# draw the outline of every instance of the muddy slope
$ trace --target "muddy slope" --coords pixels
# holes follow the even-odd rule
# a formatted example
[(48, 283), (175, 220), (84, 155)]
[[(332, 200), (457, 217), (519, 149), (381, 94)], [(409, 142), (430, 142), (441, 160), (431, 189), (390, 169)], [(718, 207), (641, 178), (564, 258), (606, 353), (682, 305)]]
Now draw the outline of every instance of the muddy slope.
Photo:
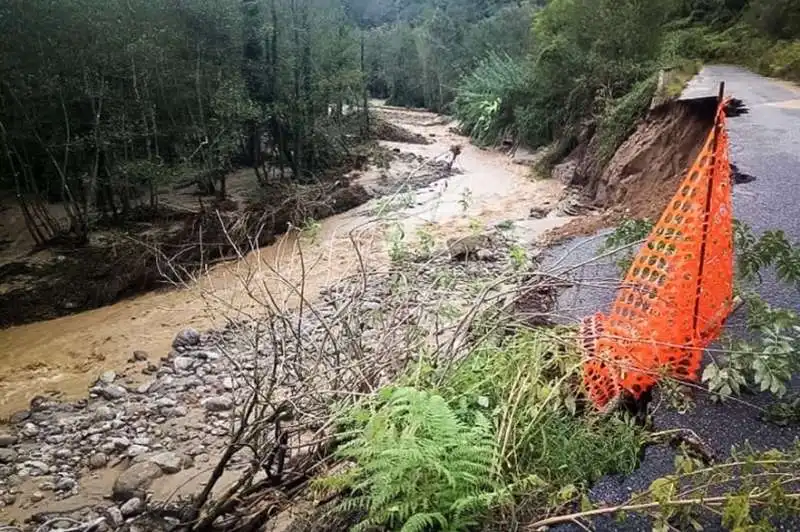
[(607, 209), (602, 215), (585, 219), (578, 219), (560, 229), (557, 236), (561, 237), (593, 234), (598, 229), (615, 225), (624, 217), (645, 218), (657, 218), (698, 153), (713, 122), (714, 104), (703, 101), (693, 102), (672, 102), (654, 109), (640, 122), (635, 131), (617, 150), (611, 159), (604, 165), (598, 135), (583, 134), (584, 141), (562, 162), (554, 168), (553, 174), (565, 183), (578, 189), (583, 201), (596, 207)]

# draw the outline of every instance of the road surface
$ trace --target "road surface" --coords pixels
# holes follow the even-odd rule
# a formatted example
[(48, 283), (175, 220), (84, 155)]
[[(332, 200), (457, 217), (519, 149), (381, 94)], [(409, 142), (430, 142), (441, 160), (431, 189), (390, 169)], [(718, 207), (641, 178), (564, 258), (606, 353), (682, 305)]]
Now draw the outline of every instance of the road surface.
[[(716, 96), (721, 80), (726, 83), (726, 94), (742, 100), (749, 113), (728, 119), (731, 160), (741, 173), (749, 174), (755, 180), (734, 186), (734, 216), (747, 224), (758, 234), (770, 229), (783, 229), (791, 242), (800, 243), (800, 87), (784, 82), (766, 78), (737, 67), (725, 66), (706, 66), (688, 86), (681, 98)], [(721, 456), (729, 454), (731, 446), (749, 441), (756, 449), (787, 448), (800, 436), (800, 427), (780, 427), (760, 420), (758, 410), (733, 402), (716, 405), (706, 396), (700, 396), (694, 409), (683, 415), (662, 406), (654, 415), (655, 429), (689, 428), (693, 430)], [(598, 310), (607, 311), (616, 290), (613, 281), (620, 275), (612, 260), (583, 265), (578, 276), (594, 285), (566, 291), (560, 302), (561, 318), (570, 321)], [(640, 468), (630, 476), (609, 476), (598, 482), (591, 492), (595, 502), (622, 503), (632, 492), (646, 490), (652, 481), (673, 471), (675, 451), (665, 446), (654, 446), (647, 449)], [(561, 261), (559, 267), (582, 264), (595, 256), (603, 238), (576, 239), (554, 250), (545, 266)], [(782, 285), (768, 271), (759, 290), (764, 298), (774, 305), (800, 310), (800, 294), (796, 289)], [(594, 523), (594, 530), (650, 530), (650, 525), (638, 519), (621, 526), (608, 518)], [(750, 403), (762, 406), (771, 400), (769, 396), (744, 397)], [(706, 531), (719, 529), (717, 523), (707, 523)], [(558, 530), (582, 530), (569, 525)], [(565, 258), (565, 252), (575, 249)]]

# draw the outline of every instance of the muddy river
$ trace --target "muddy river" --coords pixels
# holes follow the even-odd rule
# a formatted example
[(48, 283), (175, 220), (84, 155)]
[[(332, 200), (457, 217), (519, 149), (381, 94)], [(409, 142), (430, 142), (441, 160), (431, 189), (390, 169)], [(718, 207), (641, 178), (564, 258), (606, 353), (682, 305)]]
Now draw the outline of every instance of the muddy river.
[[(381, 198), (352, 211), (323, 220), (312, 234), (289, 233), (271, 246), (245, 254), (240, 260), (218, 265), (184, 286), (138, 296), (117, 304), (53, 320), (0, 330), (0, 418), (26, 407), (33, 396), (47, 394), (69, 400), (86, 395), (87, 387), (106, 369), (123, 370), (135, 351), (144, 351), (157, 358), (168, 353), (175, 333), (185, 327), (208, 328), (256, 311), (268, 292), (281, 305), (297, 305), (299, 288), (312, 301), (321, 287), (358, 270), (359, 254), (354, 252), (353, 241), (357, 243), (362, 259), (375, 269), (387, 261), (388, 234), (399, 223), (411, 239), (415, 229), (425, 225), (438, 242), (467, 232), (478, 221), (485, 225), (515, 219), (530, 237), (566, 222), (559, 218), (528, 220), (529, 208), (547, 201), (556, 201), (562, 186), (552, 181), (533, 179), (530, 167), (514, 164), (506, 154), (478, 148), (449, 130), (450, 126), (443, 118), (431, 113), (377, 106), (377, 111), (398, 125), (432, 139), (428, 145), (384, 143), (390, 147), (430, 158), (447, 158), (452, 144), (460, 144), (463, 149), (455, 165), (460, 172), (415, 193), (412, 202), (391, 214), (397, 221), (377, 220), (369, 214), (382, 206)], [(362, 178), (367, 181), (376, 177), (367, 171)], [(403, 175), (392, 176), (400, 186)]]

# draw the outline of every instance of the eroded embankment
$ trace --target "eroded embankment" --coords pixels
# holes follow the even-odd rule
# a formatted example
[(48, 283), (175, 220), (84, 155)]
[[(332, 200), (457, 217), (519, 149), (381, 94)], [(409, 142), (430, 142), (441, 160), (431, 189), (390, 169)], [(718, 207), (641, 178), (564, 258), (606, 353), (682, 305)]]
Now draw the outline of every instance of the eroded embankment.
[(602, 153), (602, 141), (597, 134), (588, 137), (553, 170), (565, 183), (578, 189), (583, 201), (606, 211), (597, 216), (581, 217), (556, 230), (552, 235), (557, 239), (574, 236), (592, 234), (601, 228), (614, 226), (625, 217), (657, 219), (669, 199), (674, 193), (684, 173), (696, 156), (713, 122), (715, 104), (707, 100), (692, 101), (674, 101), (654, 109), (640, 122), (635, 131), (616, 151), (606, 163)]

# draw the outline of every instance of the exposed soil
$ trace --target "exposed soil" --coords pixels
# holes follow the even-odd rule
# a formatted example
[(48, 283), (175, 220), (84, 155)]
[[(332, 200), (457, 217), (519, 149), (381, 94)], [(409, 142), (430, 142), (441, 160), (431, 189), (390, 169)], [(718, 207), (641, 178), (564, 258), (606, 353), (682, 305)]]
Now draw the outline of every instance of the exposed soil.
[(586, 140), (569, 155), (561, 168), (556, 167), (554, 173), (569, 171), (560, 177), (569, 184), (580, 187), (580, 196), (583, 201), (604, 211), (597, 215), (580, 217), (552, 232), (549, 237), (555, 242), (570, 237), (595, 234), (599, 229), (615, 226), (625, 218), (644, 218), (657, 219), (696, 156), (713, 122), (714, 106), (706, 102), (673, 102), (652, 111), (638, 126), (635, 132), (622, 144), (608, 163), (603, 166), (599, 151), (599, 141), (596, 135)]

